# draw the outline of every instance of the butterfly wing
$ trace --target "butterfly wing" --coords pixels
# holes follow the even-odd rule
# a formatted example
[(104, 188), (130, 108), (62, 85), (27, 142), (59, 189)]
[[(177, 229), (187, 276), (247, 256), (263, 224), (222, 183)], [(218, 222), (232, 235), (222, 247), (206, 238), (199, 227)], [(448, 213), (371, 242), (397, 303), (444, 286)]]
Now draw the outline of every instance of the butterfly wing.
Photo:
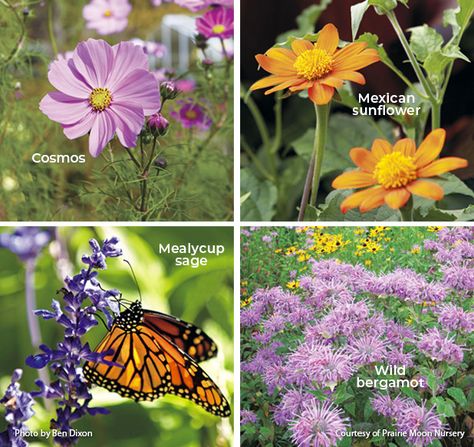
[(210, 337), (199, 328), (192, 324), (181, 320), (173, 316), (150, 310), (144, 310), (144, 321), (146, 325), (161, 334), (173, 343), (197, 362), (205, 361), (217, 355), (217, 346)]
[(157, 399), (165, 394), (169, 390), (170, 378), (170, 366), (163, 351), (150, 335), (137, 332), (127, 332), (114, 324), (112, 328), (97, 347), (95, 351), (101, 353), (112, 349), (114, 353), (104, 358), (121, 366), (112, 366), (102, 363), (87, 362), (83, 369), (85, 378), (90, 382), (105, 388), (122, 396), (131, 398), (137, 401)]
[(144, 326), (141, 330), (145, 332), (150, 330), (150, 336), (154, 337), (157, 344), (164, 353), (167, 363), (170, 367), (170, 382), (167, 392), (190, 400), (216, 416), (225, 417), (230, 416), (231, 412), (229, 404), (218, 387), (200, 366), (197, 362), (164, 336)]

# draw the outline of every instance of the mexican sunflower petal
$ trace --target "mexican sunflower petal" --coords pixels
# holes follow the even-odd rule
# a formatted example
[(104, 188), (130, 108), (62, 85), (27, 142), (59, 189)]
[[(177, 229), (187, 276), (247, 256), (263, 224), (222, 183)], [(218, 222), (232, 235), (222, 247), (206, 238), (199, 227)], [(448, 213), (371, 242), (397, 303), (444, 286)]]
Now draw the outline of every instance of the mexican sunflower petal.
[(283, 83), (293, 79), (293, 77), (272, 75), (265, 78), (263, 78), (255, 82), (250, 88), (252, 91), (257, 89), (271, 87), (281, 83)]
[(425, 166), (434, 160), (438, 158), (443, 148), (445, 142), (446, 132), (444, 129), (435, 129), (424, 139), (414, 157), (417, 167), (421, 168)]
[(267, 71), (273, 74), (280, 75), (295, 75), (295, 70), (282, 61), (275, 59), (265, 55), (256, 55), (256, 59), (261, 67)]
[(422, 168), (417, 171), (418, 177), (431, 177), (436, 176), (458, 169), (464, 168), (468, 166), (467, 160), (457, 157), (447, 157), (437, 160)]
[(349, 154), (352, 160), (356, 166), (365, 171), (369, 172), (373, 172), (374, 169), (377, 163), (377, 160), (373, 154), (373, 153), (364, 148), (352, 148)]
[(338, 46), (339, 42), (339, 34), (337, 28), (332, 24), (326, 24), (320, 32), (317, 42), (315, 47), (321, 49), (325, 51), (330, 55), (334, 54)]
[(390, 208), (394, 209), (398, 209), (402, 207), (407, 203), (410, 198), (410, 192), (404, 188), (395, 189), (390, 191), (386, 193), (385, 198), (385, 202)]
[(323, 105), (328, 104), (331, 100), (334, 94), (334, 87), (328, 86), (321, 83), (314, 83), (312, 87), (309, 88), (308, 93), (309, 97), (315, 104), (319, 105)]
[(373, 187), (354, 193), (349, 196), (342, 202), (340, 206), (341, 210), (344, 214), (351, 209), (358, 208), (363, 202), (371, 197), (376, 193), (378, 193), (384, 189), (379, 187)]
[(375, 185), (376, 181), (373, 176), (369, 173), (356, 170), (356, 171), (345, 172), (339, 176), (334, 180), (332, 184), (333, 188), (338, 189), (347, 189), (365, 187)]
[(444, 191), (442, 187), (435, 183), (430, 181), (422, 180), (417, 180), (413, 182), (406, 186), (406, 189), (413, 194), (426, 198), (431, 199), (437, 201), (441, 200), (444, 196)]

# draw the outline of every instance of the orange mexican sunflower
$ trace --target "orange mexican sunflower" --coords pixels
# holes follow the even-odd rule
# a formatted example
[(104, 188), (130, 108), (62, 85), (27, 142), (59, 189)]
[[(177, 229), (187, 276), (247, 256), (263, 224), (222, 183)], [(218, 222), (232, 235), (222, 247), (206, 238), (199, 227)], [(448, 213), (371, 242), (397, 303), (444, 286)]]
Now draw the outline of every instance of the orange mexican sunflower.
[(436, 183), (423, 179), (437, 176), (453, 170), (466, 167), (468, 164), (466, 160), (456, 157), (448, 157), (437, 159), (443, 147), (446, 133), (444, 129), (436, 129), (429, 134), (417, 150), (414, 140), (407, 138), (400, 140), (393, 146), (386, 140), (376, 139), (373, 143), (371, 151), (359, 147), (351, 149), (350, 156), (359, 169), (343, 173), (334, 180), (332, 186), (337, 189), (346, 189), (370, 187), (349, 196), (341, 203), (341, 211), (344, 213), (353, 208), (359, 208), (361, 212), (366, 212), (385, 204), (394, 209), (398, 209), (404, 206), (410, 198), (411, 194), (434, 200), (441, 200), (444, 195), (444, 189)]
[(333, 96), (335, 88), (340, 88), (346, 80), (355, 82), (359, 84), (365, 84), (365, 77), (356, 71), (380, 60), (377, 51), (373, 49), (367, 49), (366, 42), (358, 42), (349, 44), (342, 49), (338, 49), (339, 37), (337, 28), (332, 24), (327, 24), (320, 32), (316, 43), (303, 39), (297, 39), (291, 42), (291, 49), (279, 48), (270, 48), (265, 55), (260, 54), (256, 55), (256, 59), (262, 68), (272, 74), (258, 81), (251, 86), (251, 90), (273, 87), (264, 93), (268, 94), (288, 88), (291, 93), (308, 89), (309, 98), (317, 105), (323, 105), (329, 103)]

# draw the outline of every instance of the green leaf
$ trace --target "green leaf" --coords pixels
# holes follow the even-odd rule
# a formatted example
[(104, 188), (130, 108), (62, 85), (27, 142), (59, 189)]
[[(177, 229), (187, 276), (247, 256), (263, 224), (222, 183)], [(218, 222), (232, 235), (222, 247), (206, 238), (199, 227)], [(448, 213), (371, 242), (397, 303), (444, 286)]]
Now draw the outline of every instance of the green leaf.
[(373, 413), (372, 403), (371, 403), (370, 399), (367, 399), (367, 400), (364, 407), (364, 420), (367, 421), (369, 420)]
[(462, 389), (455, 387), (450, 387), (452, 388), (448, 388), (447, 393), (452, 397), (464, 408), (467, 404), (467, 400), (465, 395)]
[(397, 67), (395, 65), (391, 60), (382, 45), (378, 43), (378, 36), (374, 34), (366, 32), (356, 40), (360, 42), (365, 42), (368, 44), (368, 48), (376, 49), (378, 51), (381, 62), (388, 66), (391, 70), (398, 71)]
[(456, 16), (457, 20), (462, 32), (466, 29), (473, 15), (474, 11), (474, 2), (471, 0), (458, 0), (459, 6), (459, 11)]
[(445, 191), (445, 195), (452, 194), (459, 194), (474, 198), (474, 192), (460, 179), (455, 175), (451, 173), (447, 173), (432, 180), (439, 184)]
[(352, 445), (352, 437), (350, 436), (343, 436), (345, 437), (341, 440), (337, 442), (337, 447), (351, 447)]
[(443, 14), (443, 23), (444, 27), (451, 26), (453, 30), (453, 36), (457, 36), (461, 28), (457, 20), (457, 15), (460, 11), (460, 10), (459, 6), (458, 8), (448, 9), (445, 10)]
[(457, 373), (457, 368), (453, 366), (448, 366), (442, 377), (443, 380), (445, 380), (451, 377)]
[(458, 219), (455, 214), (448, 211), (444, 211), (432, 206), (429, 209), (415, 208), (414, 210), (413, 219), (416, 221), (433, 221), (437, 222), (454, 221)]
[(474, 205), (470, 205), (460, 213), (457, 220), (462, 221), (470, 221), (474, 220)]
[(360, 24), (366, 12), (370, 5), (368, 0), (364, 1), (351, 6), (351, 21), (352, 37), (354, 41), (357, 35)]
[[(386, 14), (388, 12), (396, 8), (398, 3), (397, 4), (397, 0), (369, 0), (370, 5), (375, 7), (376, 12), (380, 15)], [(405, 4), (405, 0), (400, 1)]]
[(255, 220), (271, 220), (274, 214), (274, 211), (277, 199), (277, 188), (268, 180), (261, 180), (250, 170), (246, 168), (241, 170), (241, 196), (244, 196), (250, 192), (250, 196), (245, 200), (241, 209), (242, 216), (242, 220), (250, 221)]
[(441, 414), (447, 417), (454, 417), (455, 413), (451, 403), (441, 397), (436, 397), (431, 399), (431, 403), (432, 402), (436, 405), (436, 409), (438, 414)]
[(419, 61), (424, 62), (432, 52), (440, 51), (443, 44), (443, 37), (434, 29), (425, 24), (424, 25), (415, 27), (408, 29), (411, 31), (410, 46)]
[(302, 13), (295, 19), (299, 29), (292, 29), (278, 36), (276, 42), (280, 45), (285, 45), (297, 38), (304, 38), (311, 37), (308, 35), (314, 32), (316, 23), (321, 15), (333, 1), (331, 0), (321, 0), (319, 4), (309, 6), (308, 8), (304, 9)]

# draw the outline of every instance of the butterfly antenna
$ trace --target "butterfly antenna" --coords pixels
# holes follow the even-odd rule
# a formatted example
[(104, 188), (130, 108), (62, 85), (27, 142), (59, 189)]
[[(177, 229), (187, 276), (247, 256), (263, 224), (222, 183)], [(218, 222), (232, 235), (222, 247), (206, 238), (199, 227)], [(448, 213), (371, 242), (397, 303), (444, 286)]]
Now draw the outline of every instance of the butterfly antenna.
[(129, 261), (124, 259), (124, 262), (127, 263), (131, 271), (135, 284), (137, 288), (140, 300), (141, 303), (142, 301), (142, 297), (140, 288), (134, 271), (132, 266)]

